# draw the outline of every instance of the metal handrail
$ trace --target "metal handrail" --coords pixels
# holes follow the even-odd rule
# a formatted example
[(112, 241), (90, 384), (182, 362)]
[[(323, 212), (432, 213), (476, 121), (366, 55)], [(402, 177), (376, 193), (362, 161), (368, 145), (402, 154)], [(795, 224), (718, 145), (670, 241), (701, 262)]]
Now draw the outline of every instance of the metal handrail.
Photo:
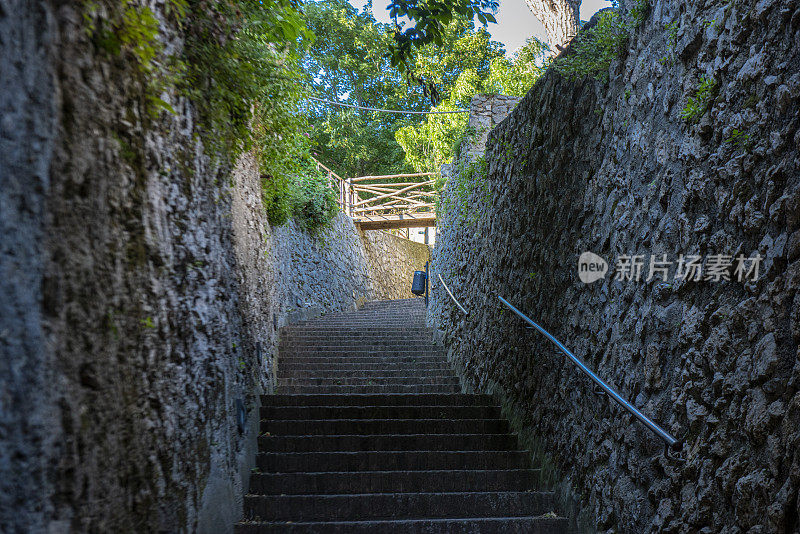
[[(665, 450), (668, 455), (670, 450), (679, 450), (682, 446), (682, 441), (677, 439), (641, 412), (598, 376), (552, 335), (499, 295), (496, 295), (500, 301), (519, 317), (545, 336), (552, 342), (582, 371), (604, 392), (665, 442)], [(438, 271), (437, 276), (448, 294), (461, 311), (467, 315), (467, 310), (461, 305), (447, 286)]]
[(581, 370), (598, 386), (607, 394), (659, 437), (664, 440), (667, 446), (673, 449), (679, 448), (682, 444), (678, 439), (674, 437), (642, 413), (629, 402), (620, 395), (604, 381), (600, 378), (570, 351), (553, 336), (543, 328), (528, 317), (502, 297), (497, 295), (498, 299), (522, 319), (543, 334), (551, 341)]
[(458, 301), (442, 279), (441, 275), (437, 271), (437, 275), (442, 285), (446, 291), (452, 299), (458, 308), (466, 315), (468, 315), (467, 311)]

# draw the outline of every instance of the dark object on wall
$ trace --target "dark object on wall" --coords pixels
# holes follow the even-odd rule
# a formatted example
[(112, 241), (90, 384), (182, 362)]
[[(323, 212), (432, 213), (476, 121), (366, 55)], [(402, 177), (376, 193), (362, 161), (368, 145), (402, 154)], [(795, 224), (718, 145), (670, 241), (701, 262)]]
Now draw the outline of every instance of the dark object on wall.
[(425, 271), (415, 271), (414, 274), (411, 291), (414, 295), (420, 296), (424, 295), (426, 291), (427, 281), (427, 276)]
[(425, 271), (415, 271), (412, 283), (412, 287), (411, 289), (412, 293), (418, 296), (424, 295), (425, 299), (425, 306), (428, 307), (428, 276), (429, 262), (426, 262), (425, 267)]
[(246, 417), (247, 417), (244, 400), (240, 398), (235, 400), (235, 405), (237, 425), (238, 430), (240, 434), (244, 434), (246, 427)]

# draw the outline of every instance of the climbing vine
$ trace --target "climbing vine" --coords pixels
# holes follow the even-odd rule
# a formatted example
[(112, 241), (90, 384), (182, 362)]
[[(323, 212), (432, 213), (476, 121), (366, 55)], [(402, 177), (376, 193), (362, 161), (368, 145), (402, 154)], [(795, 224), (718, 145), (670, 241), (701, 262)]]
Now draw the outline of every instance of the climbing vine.
[(619, 56), (633, 31), (646, 19), (650, 9), (649, 0), (636, 0), (627, 12), (620, 12), (617, 2), (613, 2), (616, 9), (608, 9), (598, 12), (596, 21), (577, 35), (571, 44), (569, 51), (553, 62), (553, 68), (569, 79), (574, 80), (590, 77), (601, 82), (607, 82), (609, 77), (608, 70), (613, 60)]
[[(86, 31), (98, 50), (112, 58), (133, 66), (141, 88), (141, 97), (147, 117), (154, 121), (164, 112), (176, 113), (168, 101), (171, 95), (188, 97), (197, 111), (196, 130), (208, 154), (229, 165), (245, 151), (251, 151), (256, 155), (261, 171), (265, 206), (272, 221), (280, 221), (298, 213), (302, 227), (322, 225), (329, 219), (329, 203), (316, 187), (319, 181), (307, 172), (310, 143), (307, 134), (309, 127), (300, 105), (304, 95), (300, 57), (315, 36), (307, 30), (297, 0), (242, 0), (235, 2), (196, 0), (166, 0), (158, 13), (138, 0), (87, 0), (82, 4)], [(120, 137), (123, 155), (136, 150)], [(166, 48), (165, 44), (175, 40), (177, 31), (183, 46)], [(140, 157), (130, 153), (125, 160), (136, 161)]]
[(461, 159), (454, 170), (453, 175), (448, 181), (449, 185), (445, 194), (440, 195), (440, 199), (437, 203), (437, 215), (445, 225), (452, 225), (460, 227), (474, 227), (486, 209), (490, 200), (490, 190), (488, 180), (488, 163), (482, 154), (473, 160), (465, 157)]

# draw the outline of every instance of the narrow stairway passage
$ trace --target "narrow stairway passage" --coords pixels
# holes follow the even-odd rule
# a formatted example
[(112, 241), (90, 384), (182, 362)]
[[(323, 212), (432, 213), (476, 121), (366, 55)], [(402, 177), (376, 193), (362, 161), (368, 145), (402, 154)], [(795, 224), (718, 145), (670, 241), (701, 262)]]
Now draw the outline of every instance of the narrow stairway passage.
[(337, 314), (287, 327), (282, 334), (278, 363), (278, 387), (275, 395), (263, 395), (257, 464), (260, 471), (251, 476), (250, 493), (244, 497), (245, 520), (236, 525), (236, 534), (275, 533), (495, 533), (566, 534), (568, 519), (556, 516), (553, 494), (535, 487), (539, 472), (531, 466), (529, 452), (521, 450), (499, 408), (488, 395), (464, 394), (441, 348), (433, 344), (431, 330), (425, 327), (425, 308), (422, 299), (371, 302), (358, 311)]

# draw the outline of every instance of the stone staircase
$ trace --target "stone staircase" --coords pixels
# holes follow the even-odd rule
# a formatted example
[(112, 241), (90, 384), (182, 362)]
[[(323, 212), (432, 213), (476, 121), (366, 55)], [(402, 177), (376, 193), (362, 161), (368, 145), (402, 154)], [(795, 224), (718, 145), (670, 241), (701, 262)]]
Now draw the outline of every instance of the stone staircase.
[(278, 364), (279, 383), (276, 394), (262, 397), (258, 469), (251, 477), (250, 492), (244, 499), (245, 520), (236, 525), (236, 534), (275, 533), (499, 533), (558, 534), (567, 532), (567, 519), (554, 515), (553, 493), (536, 489), (537, 471), (531, 467), (528, 453), (519, 449), (518, 442), (489, 396), (464, 394), (440, 347), (432, 345), (432, 332), (425, 327), (425, 309), (422, 299), (373, 302), (357, 311), (337, 314), (287, 327), (282, 333)]

